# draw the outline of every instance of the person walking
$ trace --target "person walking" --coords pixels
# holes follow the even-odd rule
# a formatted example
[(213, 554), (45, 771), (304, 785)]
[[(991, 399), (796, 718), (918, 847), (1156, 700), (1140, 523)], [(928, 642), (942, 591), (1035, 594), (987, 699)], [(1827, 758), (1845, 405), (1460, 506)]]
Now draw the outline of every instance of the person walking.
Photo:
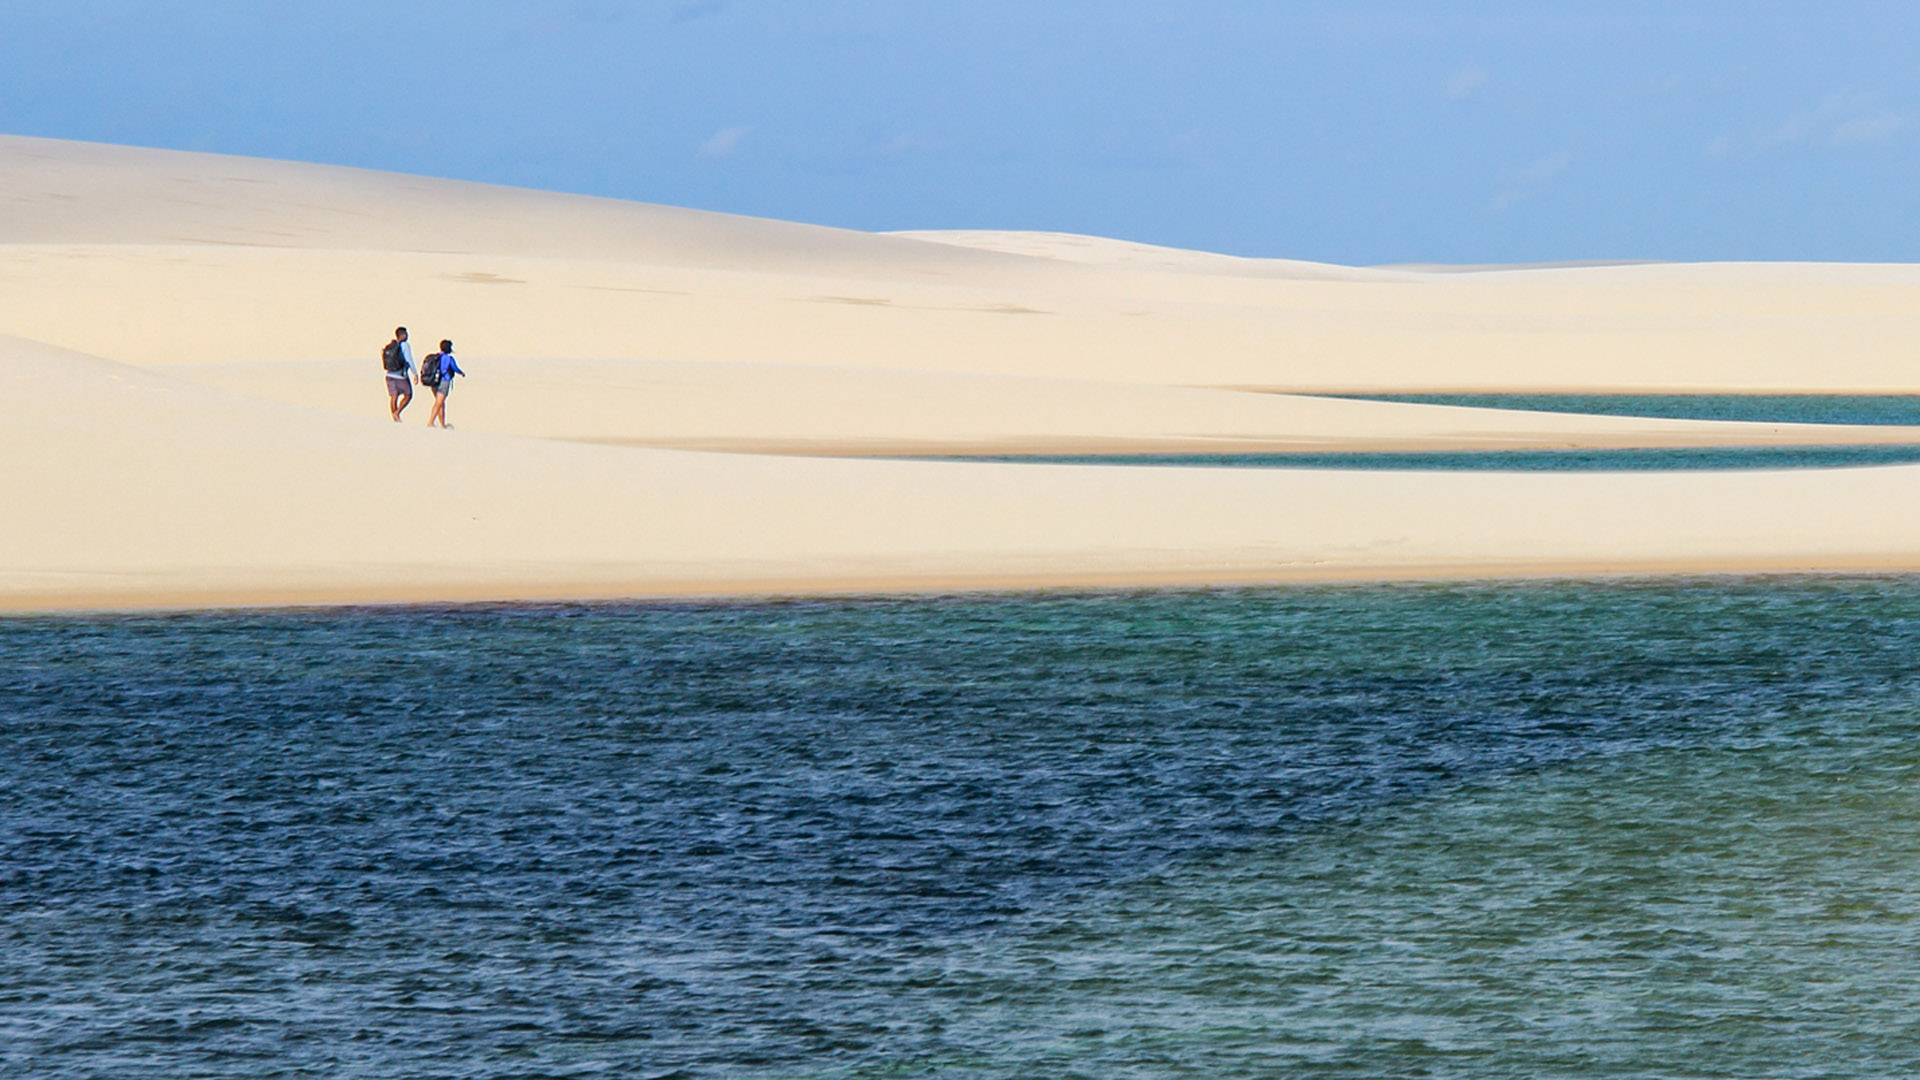
[(449, 428), (445, 416), (445, 407), (453, 378), (457, 375), (466, 375), (455, 360), (452, 340), (441, 340), (438, 354), (427, 361), (437, 367), (437, 378), (432, 385), (435, 400), (429, 419), (429, 427), (434, 426), (436, 420), (443, 429)]
[(393, 338), (382, 350), (382, 361), (390, 403), (390, 413), (394, 422), (399, 422), (403, 411), (411, 401), (413, 394), (414, 364), (408, 339), (408, 332), (405, 327), (397, 327)]

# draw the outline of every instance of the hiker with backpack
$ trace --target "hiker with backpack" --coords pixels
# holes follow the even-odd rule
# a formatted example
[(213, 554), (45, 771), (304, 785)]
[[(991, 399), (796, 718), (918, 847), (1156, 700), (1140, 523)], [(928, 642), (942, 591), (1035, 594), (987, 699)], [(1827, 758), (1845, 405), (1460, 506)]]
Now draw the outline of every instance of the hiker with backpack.
[(441, 340), (439, 352), (429, 355), (423, 362), (420, 374), (420, 383), (433, 391), (435, 399), (429, 420), (430, 428), (437, 421), (443, 430), (449, 428), (445, 416), (445, 408), (452, 381), (455, 376), (467, 374), (459, 366), (453, 354), (453, 344), (451, 340)]
[(390, 413), (394, 422), (399, 422), (403, 411), (411, 401), (414, 367), (406, 327), (397, 327), (393, 338), (382, 350), (382, 361), (390, 403)]

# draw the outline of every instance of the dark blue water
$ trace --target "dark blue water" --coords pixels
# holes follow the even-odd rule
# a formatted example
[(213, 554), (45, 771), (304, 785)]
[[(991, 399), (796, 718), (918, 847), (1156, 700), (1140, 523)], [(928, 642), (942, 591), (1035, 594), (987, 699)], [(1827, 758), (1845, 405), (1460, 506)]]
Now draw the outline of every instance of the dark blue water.
[(1328, 396), (1415, 403), (1560, 412), (1673, 418), (1680, 419), (1851, 424), (1920, 425), (1920, 395), (1769, 394), (1368, 394)]
[[(1855, 467), (1920, 462), (1920, 445), (1839, 445), (1615, 449), (1406, 452), (1130, 454), (1028, 455), (965, 459), (1032, 463), (1342, 469), (1557, 471), (1653, 471)], [(1920, 425), (1920, 395), (1502, 394), (1370, 394), (1329, 396), (1413, 403), (1683, 419), (1883, 425)]]
[(210, 1076), (1903, 1076), (1920, 1069), (1920, 785), (1920, 580), (1891, 579), (1355, 587), (686, 606), (561, 606), (0, 620), (0, 1076)]
[(1045, 464), (1082, 464), (1386, 470), (1510, 471), (1531, 472), (1721, 470), (1852, 467), (1920, 462), (1920, 445), (1855, 445), (1567, 450), (1296, 452), (1272, 453), (1076, 454), (969, 457), (963, 460)]

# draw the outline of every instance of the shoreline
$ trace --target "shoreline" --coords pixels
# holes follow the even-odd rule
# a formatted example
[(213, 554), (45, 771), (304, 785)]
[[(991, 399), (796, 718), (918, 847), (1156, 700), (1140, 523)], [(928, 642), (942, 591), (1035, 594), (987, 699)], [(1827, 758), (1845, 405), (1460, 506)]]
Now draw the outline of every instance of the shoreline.
[(1835, 432), (1728, 435), (1565, 434), (1553, 437), (1307, 438), (1280, 440), (1208, 438), (1023, 438), (993, 442), (889, 439), (880, 440), (567, 438), (557, 440), (592, 445), (759, 456), (859, 459), (983, 460), (1082, 456), (1113, 458), (1112, 465), (1126, 465), (1134, 457), (1187, 456), (1290, 455), (1590, 451), (1627, 450), (1809, 450), (1879, 447), (1920, 447), (1920, 427), (1886, 425), (1882, 436), (1870, 426), (1835, 426)]
[(1232, 588), (1433, 583), (1526, 584), (1653, 580), (1903, 577), (1920, 574), (1920, 553), (1819, 559), (1784, 557), (1693, 559), (1499, 561), (1365, 566), (1301, 566), (1270, 570), (1185, 570), (1046, 574), (965, 573), (811, 577), (791, 576), (668, 579), (562, 583), (471, 583), (448, 586), (380, 586), (358, 585), (189, 587), (0, 593), (0, 618), (70, 615), (148, 614), (331, 609), (370, 607), (391, 609), (501, 605), (706, 602), (774, 603), (812, 599), (936, 599), (941, 597)]

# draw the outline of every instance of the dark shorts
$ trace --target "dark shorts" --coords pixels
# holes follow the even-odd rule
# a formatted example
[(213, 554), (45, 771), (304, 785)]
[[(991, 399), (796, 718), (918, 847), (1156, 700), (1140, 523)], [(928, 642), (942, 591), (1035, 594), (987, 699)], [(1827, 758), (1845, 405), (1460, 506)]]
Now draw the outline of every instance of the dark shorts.
[(403, 375), (387, 375), (386, 382), (390, 395), (399, 396), (411, 396), (412, 391), (409, 379)]

